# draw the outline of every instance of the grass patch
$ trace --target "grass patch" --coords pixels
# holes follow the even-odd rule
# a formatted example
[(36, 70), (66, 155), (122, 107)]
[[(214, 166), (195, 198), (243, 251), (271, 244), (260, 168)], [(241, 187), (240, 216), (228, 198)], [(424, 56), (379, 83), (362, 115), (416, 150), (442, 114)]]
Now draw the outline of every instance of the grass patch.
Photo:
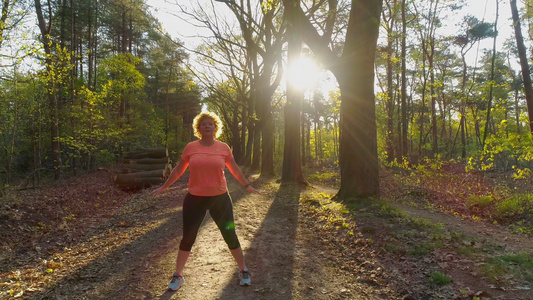
[(332, 179), (338, 178), (339, 176), (338, 172), (322, 170), (323, 171), (318, 171), (308, 176), (308, 180), (315, 181), (326, 181)]
[(437, 285), (442, 285), (440, 286), (446, 285), (454, 281), (453, 280), (450, 276), (439, 272), (432, 272), (430, 276), (430, 282), (431, 282)]
[(423, 256), (427, 255), (433, 251), (437, 246), (435, 243), (428, 242), (425, 242), (417, 244), (411, 249), (407, 253), (414, 256)]
[(490, 195), (482, 196), (474, 195), (470, 195), (466, 200), (466, 205), (470, 210), (474, 207), (478, 207), (478, 208), (482, 209), (487, 207), (495, 201), (494, 197)]
[(490, 259), (487, 264), (483, 265), (481, 269), (484, 274), (492, 281), (496, 282), (506, 275), (510, 275), (516, 278), (522, 277), (529, 282), (533, 282), (533, 257), (530, 253), (520, 252), (521, 253), (500, 256)]
[(502, 200), (494, 205), (494, 216), (498, 218), (510, 218), (518, 216), (524, 214), (524, 213), (531, 214), (533, 210), (533, 194), (528, 193), (526, 194), (516, 194)]
[(396, 244), (391, 242), (386, 242), (382, 249), (387, 252), (390, 253), (395, 253), (400, 254), (402, 255), (406, 253), (405, 249), (402, 248)]

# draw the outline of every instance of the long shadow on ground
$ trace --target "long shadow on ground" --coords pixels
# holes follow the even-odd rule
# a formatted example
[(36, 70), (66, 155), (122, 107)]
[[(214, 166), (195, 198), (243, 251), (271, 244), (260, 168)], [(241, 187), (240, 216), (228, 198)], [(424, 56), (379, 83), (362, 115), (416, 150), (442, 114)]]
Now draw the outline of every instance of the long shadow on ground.
[[(147, 224), (159, 220), (165, 220), (161, 225), (143, 234), (136, 239), (109, 252), (104, 256), (89, 263), (43, 291), (30, 295), (26, 299), (158, 299), (170, 299), (174, 293), (165, 293), (165, 286), (159, 286), (160, 282), (152, 280), (155, 275), (166, 279), (174, 266), (161, 265), (164, 256), (175, 255), (182, 232), (182, 214), (180, 208), (183, 200), (181, 196), (169, 213), (149, 216), (141, 221)], [(238, 273), (222, 291), (218, 299), (293, 299), (291, 293), (293, 284), (295, 240), (298, 221), (298, 202), (300, 193), (296, 188), (282, 186), (275, 196), (264, 220), (245, 254), (249, 267), (252, 271), (253, 285), (248, 288), (238, 287)], [(234, 203), (238, 203), (246, 192), (231, 193)], [(261, 235), (266, 235), (267, 238), (256, 239)], [(127, 217), (136, 218), (135, 214)]]
[[(133, 241), (115, 249), (104, 256), (89, 263), (43, 291), (30, 295), (27, 299), (155, 299), (161, 295), (171, 297), (173, 293), (165, 293), (166, 279), (173, 269), (175, 264), (158, 266), (163, 261), (163, 257), (170, 254), (174, 256), (177, 251), (179, 242), (182, 235), (182, 213), (181, 208), (184, 195), (179, 195), (176, 203), (172, 205), (172, 212), (155, 216), (151, 215), (143, 220), (145, 224), (166, 219), (161, 225), (145, 233)], [(153, 276), (159, 276), (165, 279), (165, 286), (154, 286)], [(245, 193), (234, 193), (232, 197), (234, 203), (238, 202)], [(137, 215), (134, 213), (129, 215), (124, 215), (115, 219), (129, 218), (135, 221)], [(206, 225), (205, 221), (200, 230)], [(151, 198), (146, 201), (153, 201)]]
[[(257, 232), (249, 248), (245, 254), (246, 260), (252, 273), (252, 287), (244, 287), (237, 286), (238, 279), (236, 275), (224, 289), (217, 299), (224, 300), (247, 299), (292, 299), (292, 289), (294, 274), (294, 258), (298, 217), (298, 209), (300, 192), (296, 187), (282, 185), (278, 191), (261, 226)], [(266, 238), (257, 238), (260, 236), (266, 236)]]
[[(182, 214), (180, 210), (162, 215), (144, 221), (151, 222), (163, 219), (168, 219), (160, 226), (145, 233), (135, 240), (118, 248), (99, 259), (93, 261), (54, 285), (49, 287), (43, 292), (33, 295), (30, 299), (119, 299), (123, 297), (112, 298), (110, 294), (119, 295), (123, 290), (133, 289), (143, 276), (147, 275), (146, 271), (151, 263), (159, 260), (161, 256), (175, 249), (176, 241), (181, 234)], [(144, 297), (139, 295), (137, 299), (146, 298)], [(95, 289), (99, 292), (94, 293)]]

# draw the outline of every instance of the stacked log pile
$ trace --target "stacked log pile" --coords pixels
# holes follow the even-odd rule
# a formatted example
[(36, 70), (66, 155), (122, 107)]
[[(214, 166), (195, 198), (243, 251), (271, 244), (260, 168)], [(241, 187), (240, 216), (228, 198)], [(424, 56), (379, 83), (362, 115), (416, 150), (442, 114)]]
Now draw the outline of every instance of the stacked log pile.
[(124, 155), (124, 157), (120, 173), (115, 176), (114, 182), (117, 187), (124, 189), (140, 189), (149, 187), (152, 185), (158, 185), (163, 183), (169, 175), (172, 169), (171, 162), (166, 148), (157, 148), (153, 149), (143, 149), (133, 152), (129, 152)]

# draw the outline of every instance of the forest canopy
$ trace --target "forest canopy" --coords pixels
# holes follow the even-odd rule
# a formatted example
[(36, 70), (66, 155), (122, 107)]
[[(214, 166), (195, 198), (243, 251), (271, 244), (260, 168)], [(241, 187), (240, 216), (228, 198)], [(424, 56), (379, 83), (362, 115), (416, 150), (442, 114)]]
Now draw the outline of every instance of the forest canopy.
[[(343, 81), (342, 65), (351, 60), (354, 39), (350, 35), (350, 7), (369, 1), (251, 1), (251, 6), (239, 1), (192, 1), (186, 5), (178, 1), (167, 5), (175, 18), (202, 29), (201, 43), (193, 48), (168, 34), (154, 14), (147, 0), (61, 0), (49, 1), (3, 0), (0, 33), (0, 90), (0, 179), (3, 189), (14, 184), (40, 185), (43, 177), (58, 178), (117, 163), (125, 152), (146, 147), (167, 147), (174, 161), (186, 143), (193, 139), (189, 123), (203, 107), (221, 115), (225, 128), (222, 139), (231, 146), (238, 163), (267, 175), (279, 174), (285, 153), (295, 147), (302, 166), (338, 166), (340, 157), (366, 151), (363, 146), (342, 149), (343, 140), (350, 137), (351, 131), (368, 131), (376, 138), (375, 152), (381, 166), (399, 166), (429, 160), (451, 160), (463, 162), (468, 170), (515, 170), (517, 177), (529, 175), (533, 157), (526, 99), (515, 37), (500, 36), (497, 29), (498, 15), (491, 20), (465, 15), (460, 21), (460, 31), (450, 32), (445, 27), (466, 3), (462, 1), (383, 0), (380, 12), (378, 37), (373, 64), (374, 96), (366, 98), (365, 111), (358, 118), (369, 119), (361, 126), (340, 130), (362, 108), (356, 104), (350, 111), (347, 89), (355, 78)], [(341, 85), (326, 91), (319, 82), (302, 90), (292, 90), (285, 78), (291, 57), (305, 57)], [(531, 57), (531, 14), (527, 0), (518, 4), (528, 57)], [(509, 2), (495, 0), (500, 11), (510, 11)], [(292, 133), (286, 126), (296, 127)], [(298, 2), (298, 9), (289, 9)]]

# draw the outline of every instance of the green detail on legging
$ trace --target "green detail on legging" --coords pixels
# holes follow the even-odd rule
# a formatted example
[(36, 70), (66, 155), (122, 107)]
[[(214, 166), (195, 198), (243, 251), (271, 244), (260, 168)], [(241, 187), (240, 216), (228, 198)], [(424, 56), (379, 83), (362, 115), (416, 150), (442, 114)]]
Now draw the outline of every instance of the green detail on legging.
[(226, 225), (226, 229), (230, 230), (234, 230), (235, 228), (235, 224), (234, 222), (230, 222)]

